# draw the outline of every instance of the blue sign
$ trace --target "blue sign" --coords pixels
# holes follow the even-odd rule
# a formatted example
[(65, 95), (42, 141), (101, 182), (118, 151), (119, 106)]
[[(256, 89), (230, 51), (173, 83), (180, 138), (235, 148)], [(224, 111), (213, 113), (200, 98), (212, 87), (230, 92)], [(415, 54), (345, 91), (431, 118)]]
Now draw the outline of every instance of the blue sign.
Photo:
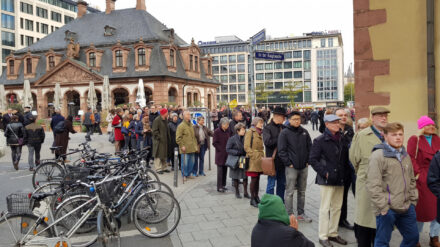
[(257, 59), (274, 60), (284, 60), (284, 55), (283, 53), (267, 52), (255, 52), (255, 58)]
[(251, 39), (252, 45), (256, 45), (265, 40), (266, 38), (266, 30), (264, 29), (262, 30), (253, 36), (252, 37)]

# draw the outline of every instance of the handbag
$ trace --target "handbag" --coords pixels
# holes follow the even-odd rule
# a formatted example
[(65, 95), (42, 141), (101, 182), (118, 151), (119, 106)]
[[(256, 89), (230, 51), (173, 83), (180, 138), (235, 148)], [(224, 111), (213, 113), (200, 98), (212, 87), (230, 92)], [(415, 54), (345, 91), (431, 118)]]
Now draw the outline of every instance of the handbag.
[(277, 152), (277, 148), (276, 148), (273, 153), (272, 157), (266, 157), (262, 158), (262, 162), (261, 164), (263, 172), (264, 175), (273, 176), (277, 175), (276, 174), (276, 172), (274, 160)]
[(112, 130), (109, 135), (109, 140), (108, 138), (109, 142), (114, 143), (115, 141), (114, 130)]
[[(244, 170), (248, 170), (250, 165), (250, 157), (247, 155), (245, 159), (245, 161)], [(252, 150), (253, 142), (253, 138), (254, 136), (252, 132), (250, 147)]]
[(228, 155), (225, 165), (229, 167), (234, 170), (237, 169), (238, 165), (238, 163), (240, 156)]
[(24, 144), (24, 140), (23, 138), (19, 138), (16, 134), (12, 129), (9, 124), (8, 126), (9, 128), (18, 141), (18, 145), (20, 145), (20, 146)]

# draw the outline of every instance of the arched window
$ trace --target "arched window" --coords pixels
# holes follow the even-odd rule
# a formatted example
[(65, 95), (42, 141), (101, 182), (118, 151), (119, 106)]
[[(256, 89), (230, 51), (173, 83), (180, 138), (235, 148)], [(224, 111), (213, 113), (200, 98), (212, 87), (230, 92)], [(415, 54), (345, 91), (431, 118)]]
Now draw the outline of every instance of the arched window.
[(16, 69), (14, 67), (15, 63), (14, 65), (14, 60), (10, 60), (9, 63), (9, 74), (11, 74), (11, 75), (15, 73), (14, 69)]
[(54, 56), (49, 56), (49, 68), (51, 68), (55, 67), (55, 65)]
[(173, 49), (170, 49), (170, 65), (171, 67), (175, 67), (175, 62), (174, 64), (175, 58), (175, 54)]
[(122, 52), (121, 50), (117, 50), (115, 53), (116, 61), (116, 67), (123, 67), (123, 57)]
[(95, 52), (90, 52), (89, 55), (89, 66), (92, 67), (96, 67), (96, 56)]
[(27, 68), (26, 70), (27, 74), (32, 74), (32, 60), (31, 58), (27, 58), (26, 61), (26, 68)]
[(138, 66), (145, 66), (146, 64), (145, 49), (143, 48), (139, 48), (138, 51)]

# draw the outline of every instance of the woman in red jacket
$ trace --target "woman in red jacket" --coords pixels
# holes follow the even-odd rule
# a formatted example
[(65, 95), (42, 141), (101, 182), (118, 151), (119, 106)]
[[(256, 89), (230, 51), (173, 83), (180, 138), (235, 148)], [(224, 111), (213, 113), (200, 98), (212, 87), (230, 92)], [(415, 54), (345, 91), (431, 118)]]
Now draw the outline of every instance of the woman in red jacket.
[(116, 110), (116, 114), (112, 122), (112, 126), (114, 127), (115, 145), (115, 152), (120, 151), (120, 150), (122, 146), (122, 142), (124, 141), (124, 137), (122, 133), (121, 134), (122, 121), (122, 117), (123, 111), (121, 108), (117, 108)]
[(408, 140), (407, 151), (411, 158), (415, 175), (417, 180), (417, 186), (419, 197), (416, 209), (417, 221), (419, 232), (420, 233), (423, 229), (424, 222), (430, 222), (430, 247), (440, 247), (440, 244), (438, 238), (440, 231), (440, 224), (435, 220), (437, 215), (437, 199), (433, 193), (429, 189), (427, 185), (427, 176), (431, 160), (437, 151), (440, 150), (440, 139), (436, 134), (437, 131), (433, 120), (426, 116), (422, 116), (418, 121), (418, 127), (421, 131), (418, 136), (414, 135)]

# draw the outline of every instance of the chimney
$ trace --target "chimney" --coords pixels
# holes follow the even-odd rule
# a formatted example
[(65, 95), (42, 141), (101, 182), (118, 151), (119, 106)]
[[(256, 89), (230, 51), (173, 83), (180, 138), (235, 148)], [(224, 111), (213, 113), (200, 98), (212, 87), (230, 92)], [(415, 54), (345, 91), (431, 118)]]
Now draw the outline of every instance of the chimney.
[(77, 3), (78, 12), (77, 13), (77, 18), (80, 18), (84, 16), (87, 12), (87, 6), (88, 6), (87, 2), (83, 1), (84, 0), (79, 0)]
[(136, 7), (137, 10), (142, 10), (146, 11), (146, 9), (145, 0), (137, 0)]
[(106, 0), (106, 9), (105, 13), (108, 14), (109, 14), (113, 11), (115, 10), (115, 4), (116, 0)]

